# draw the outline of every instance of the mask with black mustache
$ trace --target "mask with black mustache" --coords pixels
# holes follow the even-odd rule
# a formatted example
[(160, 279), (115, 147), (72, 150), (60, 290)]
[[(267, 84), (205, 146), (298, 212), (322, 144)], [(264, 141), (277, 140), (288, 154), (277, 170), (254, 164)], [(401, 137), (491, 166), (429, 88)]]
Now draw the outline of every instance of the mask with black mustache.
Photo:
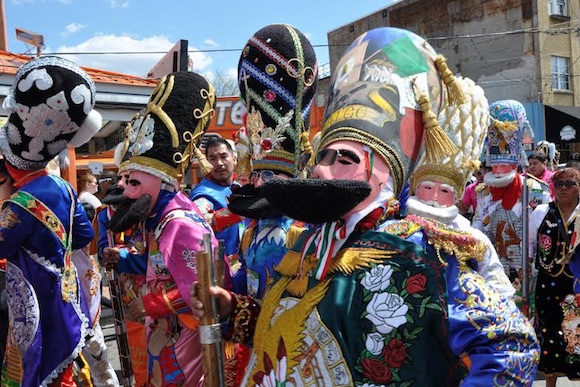
[(262, 187), (263, 195), (269, 202), (271, 206), (293, 219), (313, 224), (319, 224), (337, 220), (347, 213), (368, 197), (372, 189), (368, 183), (362, 181), (348, 180), (297, 179), (276, 179), (265, 183)]
[(235, 189), (230, 196), (228, 200), (229, 200), (228, 208), (232, 213), (252, 219), (256, 219), (281, 215), (282, 213), (273, 206), (264, 195), (263, 191), (261, 187), (257, 188), (252, 184), (248, 184)]
[(137, 199), (126, 199), (117, 205), (116, 206), (115, 212), (111, 218), (110, 223), (110, 230), (115, 233), (123, 232), (130, 229), (146, 219), (151, 205), (152, 197), (146, 194)]

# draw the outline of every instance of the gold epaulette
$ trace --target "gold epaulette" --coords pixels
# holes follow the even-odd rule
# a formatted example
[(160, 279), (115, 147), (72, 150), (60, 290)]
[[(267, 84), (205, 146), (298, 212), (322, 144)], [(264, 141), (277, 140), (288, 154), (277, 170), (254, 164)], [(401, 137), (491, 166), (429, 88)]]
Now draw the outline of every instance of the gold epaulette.
[[(409, 215), (405, 219), (387, 226), (385, 231), (405, 239), (415, 232), (422, 230), (427, 238), (427, 242), (434, 247), (438, 254), (442, 250), (446, 253), (454, 255), (458, 261), (465, 262), (471, 259), (482, 260), (486, 251), (486, 244), (468, 232), (462, 231), (434, 220), (427, 219), (414, 215)], [(445, 263), (440, 257), (441, 263)]]
[(531, 187), (531, 184), (533, 184), (533, 180), (534, 180), (543, 185), (548, 186), (549, 186), (549, 184), (543, 180), (540, 179), (529, 173), (526, 173), (526, 177), (532, 179), (532, 181), (529, 181), (528, 184), (529, 186), (527, 187)]
[(487, 185), (484, 183), (479, 183), (475, 188), (475, 192), (477, 193), (482, 192), (487, 188)]

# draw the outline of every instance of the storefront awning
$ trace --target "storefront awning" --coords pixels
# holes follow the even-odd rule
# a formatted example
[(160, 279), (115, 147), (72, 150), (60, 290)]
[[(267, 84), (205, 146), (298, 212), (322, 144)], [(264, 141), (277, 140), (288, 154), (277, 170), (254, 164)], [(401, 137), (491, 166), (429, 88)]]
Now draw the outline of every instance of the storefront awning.
[(580, 107), (570, 106), (545, 105), (545, 113), (546, 135), (546, 140), (557, 144), (568, 143), (575, 143), (580, 142)]

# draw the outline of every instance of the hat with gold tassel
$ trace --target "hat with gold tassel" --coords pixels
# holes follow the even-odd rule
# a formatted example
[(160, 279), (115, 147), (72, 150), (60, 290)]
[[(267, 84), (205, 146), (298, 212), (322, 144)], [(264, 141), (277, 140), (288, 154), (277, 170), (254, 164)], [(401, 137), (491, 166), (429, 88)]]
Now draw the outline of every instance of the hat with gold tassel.
[(215, 91), (212, 85), (202, 76), (193, 72), (175, 72), (162, 78), (154, 89), (138, 126), (134, 123), (132, 129), (126, 135), (130, 136), (128, 144), (133, 144), (128, 147), (129, 160), (126, 165), (126, 169), (142, 171), (158, 177), (177, 188), (195, 156), (199, 153), (198, 144), (206, 130), (214, 113)]
[(430, 158), (443, 157), (453, 153), (455, 148), (442, 131), (437, 122), (437, 115), (447, 98), (451, 102), (461, 102), (463, 97), (454, 77), (446, 63), (423, 38), (407, 30), (389, 27), (383, 27), (368, 31), (355, 40), (345, 52), (338, 65), (331, 81), (320, 144), (320, 150), (332, 143), (343, 140), (359, 142), (366, 145), (384, 159), (389, 166), (395, 195), (399, 196), (414, 166), (423, 156), (424, 145)]
[(431, 155), (425, 159), (425, 163), (417, 166), (410, 177), (410, 186), (411, 194), (414, 194), (418, 184), (426, 180), (435, 181), (447, 184), (454, 188), (457, 198), (462, 195), (466, 183), (473, 171), (479, 168), (479, 158), (481, 154), (489, 121), (489, 105), (482, 88), (476, 85), (471, 79), (458, 77), (453, 81), (462, 94), (461, 104), (447, 102), (439, 114), (438, 121), (442, 134), (452, 143), (455, 150), (451, 155)]
[(318, 81), (318, 68), (314, 50), (306, 36), (292, 26), (284, 24), (272, 24), (261, 29), (252, 36), (244, 48), (238, 64), (238, 83), (242, 98), (248, 111), (246, 119), (246, 128), (252, 155), (252, 170), (270, 170), (283, 173), (291, 177), (297, 176), (300, 168), (300, 156), (309, 146), (309, 135), (310, 113)]

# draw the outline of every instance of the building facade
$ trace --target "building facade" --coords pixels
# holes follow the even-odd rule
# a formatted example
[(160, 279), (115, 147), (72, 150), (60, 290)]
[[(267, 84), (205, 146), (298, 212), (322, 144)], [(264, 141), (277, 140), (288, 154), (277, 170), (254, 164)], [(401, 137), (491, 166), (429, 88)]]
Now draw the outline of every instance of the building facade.
[[(333, 70), (344, 51), (354, 39), (367, 30), (383, 26), (399, 27), (410, 30), (425, 38), (437, 51), (445, 56), (451, 69), (457, 74), (471, 78), (483, 88), (489, 101), (512, 99), (522, 102), (526, 108), (529, 120), (535, 135), (535, 142), (546, 139), (556, 144), (561, 153), (561, 161), (566, 161), (571, 152), (580, 152), (580, 47), (580, 2), (567, 0), (506, 0), (502, 1), (478, 0), (403, 0), (338, 28), (328, 33), (330, 65)], [(321, 92), (327, 89), (323, 83)]]

